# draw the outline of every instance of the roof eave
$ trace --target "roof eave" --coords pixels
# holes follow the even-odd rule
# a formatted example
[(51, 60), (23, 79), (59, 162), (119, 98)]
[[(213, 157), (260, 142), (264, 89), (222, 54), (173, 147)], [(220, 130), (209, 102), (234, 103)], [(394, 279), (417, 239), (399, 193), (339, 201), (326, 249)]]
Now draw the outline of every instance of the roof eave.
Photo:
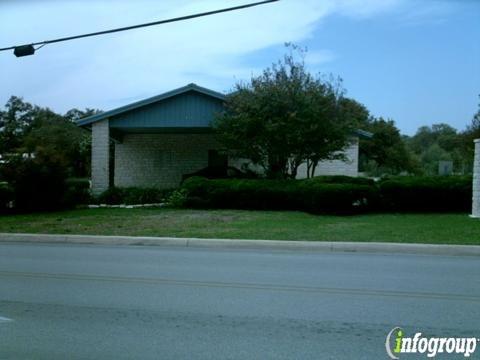
[(373, 137), (373, 133), (360, 129), (355, 129), (354, 132), (354, 134), (358, 136), (360, 138), (367, 139), (371, 139)]

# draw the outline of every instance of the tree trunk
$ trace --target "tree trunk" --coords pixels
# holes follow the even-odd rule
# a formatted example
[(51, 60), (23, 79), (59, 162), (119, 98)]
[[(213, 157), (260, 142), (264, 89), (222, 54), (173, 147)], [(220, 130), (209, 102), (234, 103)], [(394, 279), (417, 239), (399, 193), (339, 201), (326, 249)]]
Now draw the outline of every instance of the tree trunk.
[(311, 177), (312, 179), (315, 175), (316, 168), (318, 164), (319, 161), (317, 160), (313, 162), (311, 172)]
[(284, 179), (287, 177), (288, 173), (288, 159), (284, 159), (277, 156), (275, 157), (269, 157), (268, 162), (268, 164), (267, 177), (273, 179)]
[(307, 178), (310, 178), (310, 173), (311, 163), (310, 159), (307, 159)]
[(298, 172), (298, 168), (300, 165), (302, 161), (301, 159), (290, 159), (289, 164), (290, 172), (289, 177), (293, 178), (291, 179), (296, 179), (297, 174)]
[(319, 161), (315, 159), (316, 160), (309, 159), (307, 162), (307, 178), (313, 178), (315, 175), (315, 171)]

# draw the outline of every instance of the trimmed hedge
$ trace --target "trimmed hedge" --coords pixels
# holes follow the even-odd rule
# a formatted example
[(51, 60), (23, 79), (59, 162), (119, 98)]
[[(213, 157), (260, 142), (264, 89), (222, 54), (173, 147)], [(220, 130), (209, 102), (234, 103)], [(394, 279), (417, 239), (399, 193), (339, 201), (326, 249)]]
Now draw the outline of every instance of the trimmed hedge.
[(108, 204), (112, 205), (125, 204), (136, 204), (161, 203), (166, 196), (172, 190), (162, 190), (155, 188), (153, 188), (125, 187), (127, 188), (112, 187), (101, 194), (96, 198), (96, 202), (100, 204)]
[(62, 163), (53, 159), (46, 157), (41, 157), (24, 159), (20, 157), (16, 157), (11, 159), (1, 167), (2, 176), (13, 190), (14, 204), (14, 211), (39, 211), (60, 209), (65, 207), (65, 201), (64, 197), (67, 189), (66, 180), (66, 170)]
[(312, 180), (256, 180), (251, 179), (233, 180), (210, 180), (203, 178), (195, 177), (186, 180), (182, 187), (187, 191), (186, 206), (198, 208), (225, 208), (263, 210), (298, 210), (319, 213), (339, 213), (346, 214), (360, 212), (366, 208), (367, 199), (372, 196), (373, 186), (344, 183), (335, 184)]
[[(58, 202), (56, 208), (59, 209), (74, 207), (76, 205), (89, 203), (91, 199), (90, 190), (90, 182), (86, 179), (67, 179), (65, 182), (66, 186), (63, 194), (60, 193), (61, 198)], [(0, 183), (0, 212), (4, 212), (8, 211), (11, 212), (29, 210), (44, 209), (46, 208), (39, 205), (35, 207), (25, 208), (24, 206), (23, 195), (19, 196), (15, 191), (14, 188), (6, 183)], [(19, 205), (17, 205), (18, 199), (20, 199)], [(54, 209), (52, 208), (47, 208), (48, 209)]]
[(469, 212), (471, 207), (472, 177), (401, 177), (386, 179), (376, 183), (368, 179), (346, 177), (319, 177), (311, 179), (297, 180), (221, 179), (214, 180), (198, 177), (187, 179), (182, 187), (186, 192), (185, 206), (196, 208), (221, 208), (263, 210), (294, 210), (330, 214), (352, 214), (370, 212)]
[(370, 185), (374, 185), (375, 181), (372, 179), (361, 177), (353, 177), (341, 175), (333, 175), (329, 176), (319, 176), (309, 179), (300, 180), (300, 181), (311, 182), (331, 183), (336, 184), (347, 184)]
[(66, 180), (66, 191), (64, 197), (64, 201), (67, 206), (71, 206), (84, 204), (88, 204), (91, 200), (90, 186), (90, 182), (88, 179), (76, 178), (70, 178)]
[(3, 212), (9, 209), (10, 201), (11, 203), (14, 199), (14, 192), (13, 190), (8, 184), (4, 183), (0, 183), (0, 212)]
[(379, 208), (380, 210), (396, 212), (470, 212), (472, 204), (472, 176), (425, 177), (415, 177), (399, 177), (383, 180), (378, 184), (380, 201)]

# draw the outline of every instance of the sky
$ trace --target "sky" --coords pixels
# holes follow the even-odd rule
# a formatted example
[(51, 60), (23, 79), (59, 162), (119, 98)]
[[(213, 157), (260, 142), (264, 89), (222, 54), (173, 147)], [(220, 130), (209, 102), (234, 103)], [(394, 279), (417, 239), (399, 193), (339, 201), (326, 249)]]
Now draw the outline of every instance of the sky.
[[(0, 53), (0, 104), (5, 104), (12, 95), (21, 96), (26, 101), (63, 113), (72, 108), (94, 108), (108, 110), (192, 83), (223, 92), (231, 90), (236, 82), (249, 80), (284, 55), (286, 41), (308, 48), (306, 63), (312, 73), (332, 74), (341, 77), (348, 96), (364, 104), (373, 116), (393, 119), (404, 134), (413, 135), (419, 126), (445, 122), (460, 130), (469, 124), (480, 103), (480, 0), (281, 0), (268, 5), (197, 19), (103, 36), (47, 45), (33, 56), (16, 58), (11, 51)], [(254, 2), (247, 0), (132, 0), (0, 0), (0, 48), (152, 21)]]

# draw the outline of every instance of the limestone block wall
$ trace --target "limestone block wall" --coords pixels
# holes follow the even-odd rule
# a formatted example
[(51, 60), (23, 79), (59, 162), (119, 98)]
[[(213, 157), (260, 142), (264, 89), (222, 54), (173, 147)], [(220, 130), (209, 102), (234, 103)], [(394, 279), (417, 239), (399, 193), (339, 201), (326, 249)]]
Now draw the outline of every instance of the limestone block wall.
[(474, 159), (473, 180), (473, 187), (472, 216), (480, 218), (480, 139), (475, 139), (475, 155)]
[(179, 185), (183, 175), (197, 171), (208, 166), (208, 150), (213, 150), (219, 148), (213, 134), (125, 134), (121, 143), (115, 145), (115, 165), (114, 180), (115, 186), (124, 187), (133, 186), (144, 187), (173, 188)]
[[(355, 138), (351, 144), (344, 150), (347, 160), (345, 161), (341, 160), (323, 161), (319, 163), (315, 171), (315, 176), (328, 175), (342, 175), (355, 177), (358, 176), (359, 146), (358, 138)], [(297, 175), (297, 179), (307, 178), (307, 164), (305, 163), (299, 166)]]
[[(320, 162), (317, 166), (315, 173), (315, 176), (326, 175), (342, 175), (355, 177), (358, 176), (359, 143), (358, 138), (353, 138), (351, 144), (344, 151), (347, 158), (347, 161), (340, 160), (326, 161)], [(246, 168), (258, 173), (263, 173), (264, 171), (262, 167), (253, 165), (248, 159), (236, 158), (238, 159), (229, 159), (229, 165), (241, 169)], [(299, 166), (297, 173), (297, 179), (307, 178), (307, 166), (305, 162)]]
[(97, 195), (109, 188), (109, 176), (110, 172), (109, 165), (109, 120), (107, 119), (92, 124), (92, 152), (91, 157), (92, 175), (91, 173), (92, 181), (92, 190), (93, 194)]

